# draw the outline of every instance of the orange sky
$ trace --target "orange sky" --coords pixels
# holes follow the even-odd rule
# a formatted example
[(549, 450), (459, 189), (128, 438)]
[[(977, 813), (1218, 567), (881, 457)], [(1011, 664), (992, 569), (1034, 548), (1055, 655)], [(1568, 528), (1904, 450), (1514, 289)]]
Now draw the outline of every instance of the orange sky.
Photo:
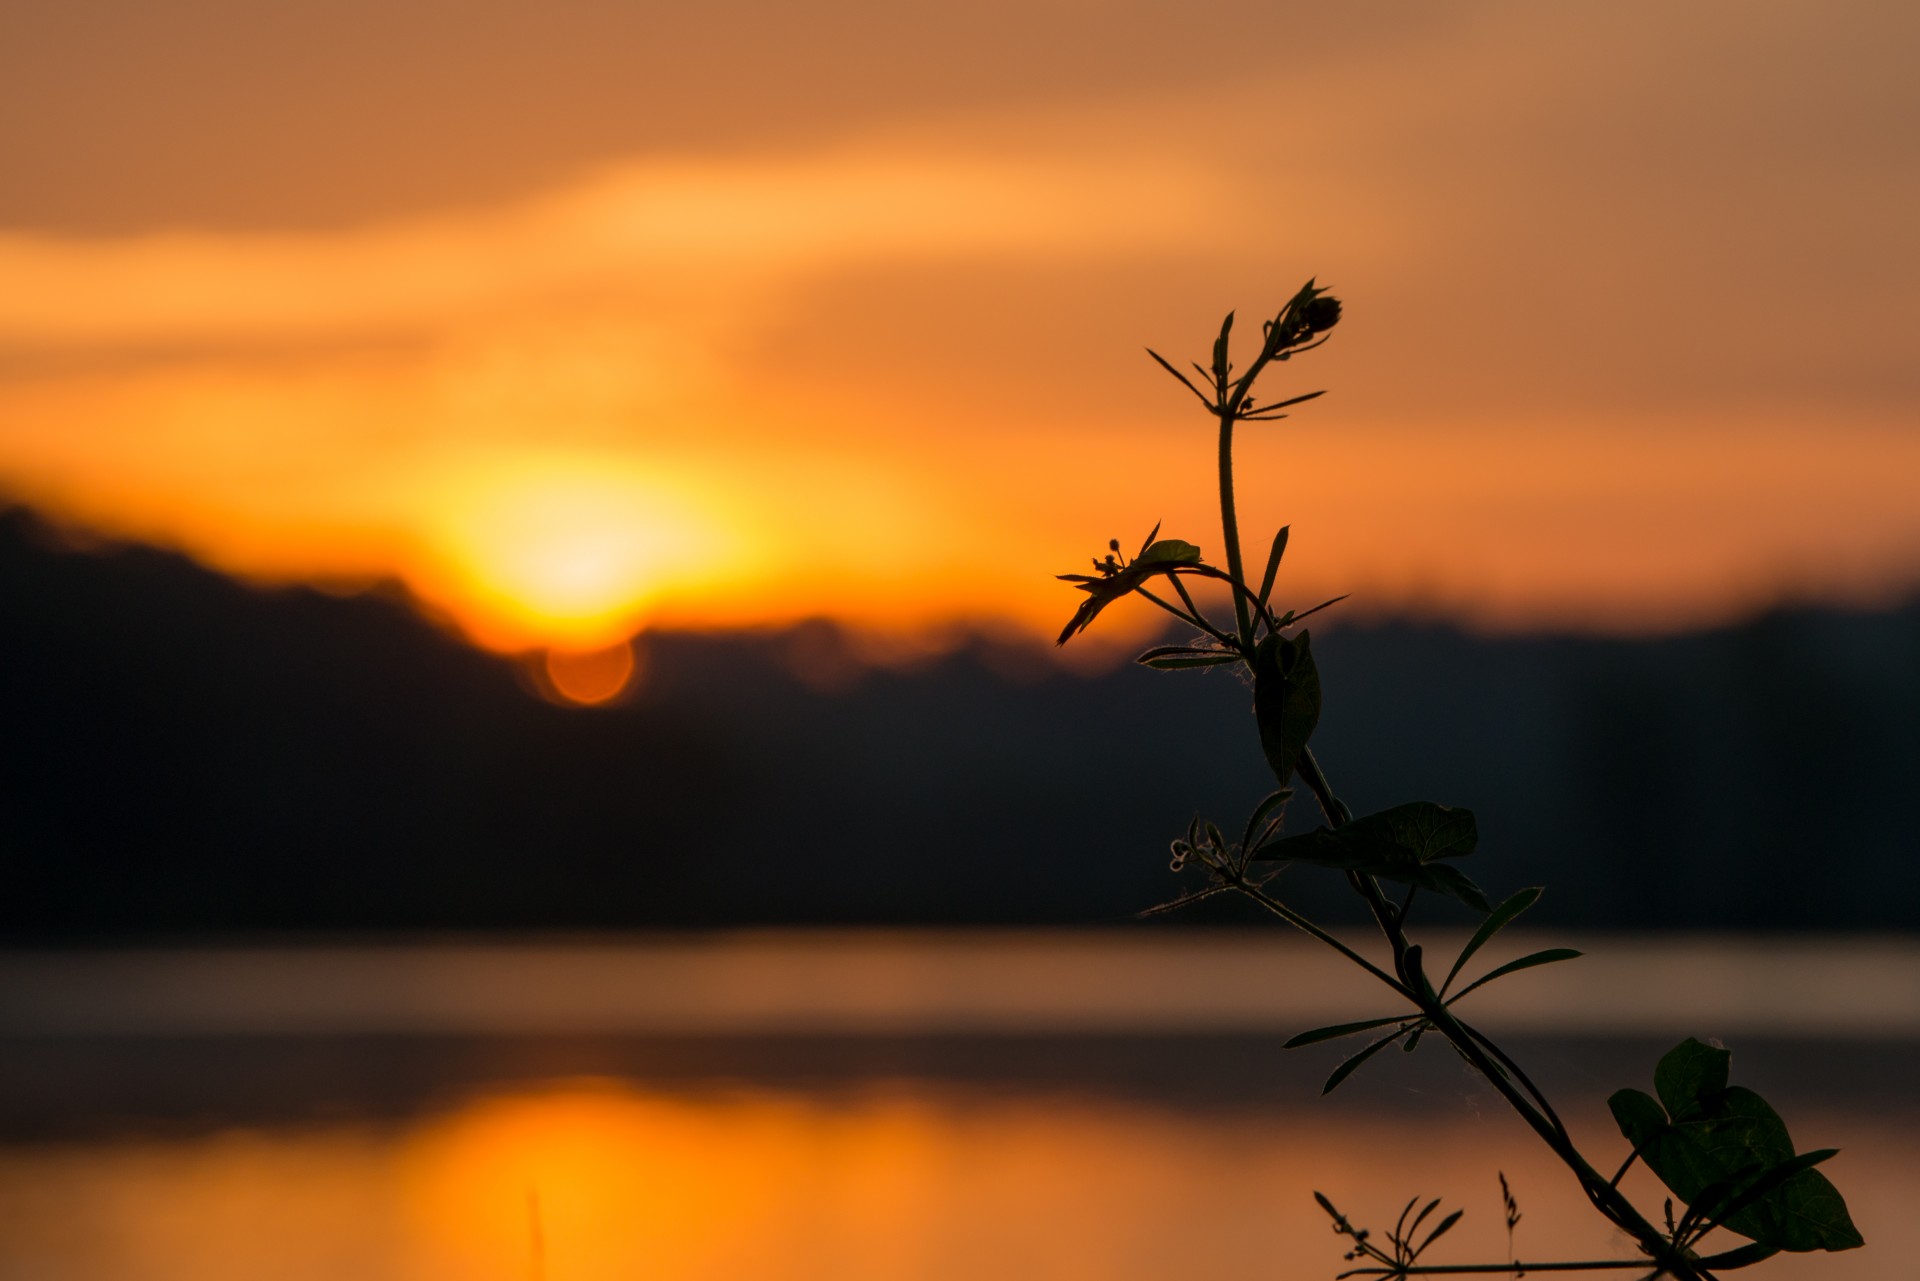
[(1218, 558), (1208, 423), (1139, 349), (1198, 356), (1226, 307), (1260, 314), (1315, 274), (1349, 303), (1335, 342), (1288, 371), (1287, 390), (1332, 389), (1287, 424), (1249, 429), (1241, 470), (1250, 543), (1291, 520), (1289, 602), (1353, 590), (1362, 609), (1442, 611), (1481, 625), (1643, 630), (1723, 618), (1782, 596), (1880, 600), (1920, 582), (1920, 241), (1920, 16), (1908, 5), (1749, 2), (1394, 5), (1032, 3), (939, 8), (849, 0), (804, 9), (738, 0), (657, 13), (643, 6), (182, 2), (12, 6), (0, 27), (0, 490), (91, 528), (180, 547), (226, 570), (272, 581), (396, 576), (486, 645), (594, 647), (648, 624), (756, 624), (825, 613), (891, 633), (996, 617), (1050, 635), (1074, 601), (1050, 576), (1159, 520)]

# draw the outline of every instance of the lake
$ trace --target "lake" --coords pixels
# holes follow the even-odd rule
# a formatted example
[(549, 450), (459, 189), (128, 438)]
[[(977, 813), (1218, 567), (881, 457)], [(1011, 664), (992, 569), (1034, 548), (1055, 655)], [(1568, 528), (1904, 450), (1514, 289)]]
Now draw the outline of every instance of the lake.
[[(1468, 1211), (1434, 1262), (1511, 1259), (1496, 1174), (1505, 1173), (1521, 1204), (1514, 1248), (1522, 1259), (1627, 1257), (1528, 1132), (1440, 1044), (1382, 1055), (1328, 1099), (1318, 1089), (1348, 1043), (1287, 1052), (1281, 1042), (1304, 1027), (1392, 1011), (1332, 955), (1287, 935), (1147, 929), (1084, 933), (760, 933), (503, 943), (458, 941), (0, 952), (0, 1278), (39, 1281), (506, 1281), (717, 1278), (952, 1279), (1332, 1278), (1342, 1249), (1311, 1197), (1317, 1189), (1379, 1232), (1418, 1194)], [(1514, 934), (1488, 949), (1489, 964), (1549, 943), (1586, 948), (1589, 957), (1508, 978), (1468, 1003), (1547, 1089), (1600, 1165), (1625, 1155), (1603, 1102), (1620, 1085), (1648, 1088), (1657, 1056), (1684, 1036), (1718, 1037), (1735, 1051), (1733, 1074), (1780, 1106), (1801, 1148), (1842, 1147), (1826, 1168), (1847, 1196), (1867, 1250), (1773, 1260), (1748, 1276), (1906, 1279), (1920, 1246), (1920, 1109), (1910, 1097), (1920, 1036), (1920, 941), (1905, 938), (1535, 937)], [(1637, 1170), (1626, 1185), (1655, 1216), (1663, 1193)]]

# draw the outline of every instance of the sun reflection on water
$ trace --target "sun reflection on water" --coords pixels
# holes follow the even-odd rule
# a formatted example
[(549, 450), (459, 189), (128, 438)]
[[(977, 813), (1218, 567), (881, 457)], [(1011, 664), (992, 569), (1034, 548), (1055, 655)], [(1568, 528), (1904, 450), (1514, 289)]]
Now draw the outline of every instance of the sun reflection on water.
[[(484, 1097), (394, 1129), (368, 1125), (225, 1132), (194, 1138), (0, 1146), (0, 1276), (53, 1281), (627, 1281), (803, 1281), (975, 1281), (1012, 1275), (1046, 1281), (1332, 1276), (1340, 1248), (1310, 1198), (1321, 1187), (1363, 1218), (1390, 1217), (1412, 1193), (1464, 1200), (1469, 1214), (1454, 1235), (1454, 1260), (1506, 1258), (1493, 1171), (1512, 1180), (1525, 1212), (1520, 1248), (1536, 1257), (1618, 1253), (1563, 1176), (1505, 1116), (1453, 1114), (1438, 1121), (1381, 1113), (1200, 1112), (1055, 1094), (1003, 1094), (906, 1084), (827, 1094), (744, 1089), (685, 1096), (586, 1078)], [(1829, 1119), (1815, 1127), (1847, 1146), (1850, 1199), (1874, 1249), (1836, 1258), (1774, 1260), (1773, 1281), (1812, 1277), (1881, 1278), (1903, 1256), (1897, 1203), (1912, 1190), (1904, 1138), (1855, 1123), (1842, 1135)]]

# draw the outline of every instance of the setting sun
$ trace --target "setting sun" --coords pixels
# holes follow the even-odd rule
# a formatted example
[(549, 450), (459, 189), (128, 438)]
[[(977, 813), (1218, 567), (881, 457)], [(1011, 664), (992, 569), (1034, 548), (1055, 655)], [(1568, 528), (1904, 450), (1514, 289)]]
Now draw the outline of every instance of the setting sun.
[(723, 571), (732, 535), (692, 504), (688, 488), (618, 459), (535, 456), (506, 460), (448, 484), (431, 498), (428, 564), (420, 570), (420, 591), (452, 614), (481, 641), (502, 649), (545, 643), (588, 651), (622, 640), (643, 625), (649, 606), (664, 594), (688, 589)]

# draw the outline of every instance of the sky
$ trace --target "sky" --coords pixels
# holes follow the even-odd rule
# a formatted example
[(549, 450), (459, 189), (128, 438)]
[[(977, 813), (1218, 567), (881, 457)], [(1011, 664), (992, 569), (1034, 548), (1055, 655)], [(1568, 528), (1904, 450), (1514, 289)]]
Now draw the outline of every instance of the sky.
[[(1249, 3), (1056, 0), (938, 4), (423, 0), (73, 0), (0, 5), (0, 487), (88, 535), (150, 540), (260, 583), (403, 581), (435, 616), (488, 648), (594, 651), (646, 626), (766, 626), (824, 614), (896, 645), (936, 643), (962, 625), (1050, 639), (1076, 601), (1053, 577), (1156, 524), (1220, 558), (1211, 421), (1142, 351), (1201, 358), (1228, 308), (1250, 329), (1311, 276), (1347, 304), (1332, 343), (1280, 372), (1271, 394), (1330, 390), (1285, 422), (1241, 429), (1242, 528), (1257, 553), (1280, 522), (1293, 525), (1282, 604), (1353, 592), (1350, 610), (1447, 616), (1478, 628), (1651, 632), (1727, 620), (1780, 599), (1887, 602), (1920, 582), (1920, 8), (1884, 2)], [(1113, 610), (1094, 643), (1135, 639), (1152, 620)]]

